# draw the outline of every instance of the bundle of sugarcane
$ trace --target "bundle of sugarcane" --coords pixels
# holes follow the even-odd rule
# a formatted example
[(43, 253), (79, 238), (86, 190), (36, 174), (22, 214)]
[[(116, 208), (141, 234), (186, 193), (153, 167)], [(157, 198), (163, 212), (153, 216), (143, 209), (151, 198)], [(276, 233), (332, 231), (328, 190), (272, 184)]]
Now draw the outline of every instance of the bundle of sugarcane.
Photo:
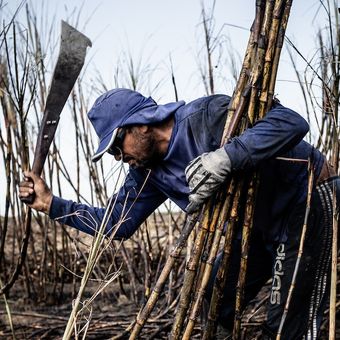
[[(203, 337), (209, 339), (214, 337), (219, 304), (223, 292), (231, 250), (231, 246), (236, 224), (243, 223), (241, 257), (239, 278), (237, 286), (233, 339), (238, 339), (240, 335), (240, 328), (243, 294), (247, 264), (248, 249), (257, 185), (257, 175), (253, 174), (250, 178), (232, 178), (220, 192), (203, 207), (196, 237), (187, 266), (181, 293), (180, 301), (171, 333), (171, 339), (189, 339), (200, 311), (203, 299), (209, 280), (218, 250), (223, 247), (223, 255), (215, 281), (208, 318)], [(292, 0), (256, 0), (256, 13), (239, 79), (231, 101), (222, 141), (222, 146), (233, 136), (241, 133), (258, 119), (262, 118), (272, 105), (277, 69), (291, 6)], [(152, 310), (171, 270), (172, 266), (185, 244), (187, 238), (197, 221), (198, 214), (189, 217), (178, 242), (170, 255), (149, 299), (138, 315), (131, 334), (130, 339), (136, 339)], [(222, 239), (223, 229), (227, 221), (228, 226), (223, 245), (220, 244)], [(184, 333), (183, 330), (185, 321), (187, 321)], [(245, 207), (240, 203), (245, 201)], [(244, 215), (239, 217), (242, 210)]]

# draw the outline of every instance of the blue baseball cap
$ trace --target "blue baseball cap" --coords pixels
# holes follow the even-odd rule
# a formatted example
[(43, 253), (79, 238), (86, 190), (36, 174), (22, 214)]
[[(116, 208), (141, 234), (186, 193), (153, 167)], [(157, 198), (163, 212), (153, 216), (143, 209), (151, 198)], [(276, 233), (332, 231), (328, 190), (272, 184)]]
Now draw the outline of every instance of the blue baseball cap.
[(100, 140), (98, 148), (96, 152), (92, 157), (93, 162), (98, 161), (114, 142), (119, 128), (129, 125), (145, 125), (157, 123), (164, 120), (174, 113), (177, 109), (185, 104), (184, 100), (163, 105), (159, 105), (150, 97), (145, 97), (138, 92), (122, 88), (118, 88), (109, 91), (97, 98), (92, 108), (88, 113), (88, 117), (92, 124)]

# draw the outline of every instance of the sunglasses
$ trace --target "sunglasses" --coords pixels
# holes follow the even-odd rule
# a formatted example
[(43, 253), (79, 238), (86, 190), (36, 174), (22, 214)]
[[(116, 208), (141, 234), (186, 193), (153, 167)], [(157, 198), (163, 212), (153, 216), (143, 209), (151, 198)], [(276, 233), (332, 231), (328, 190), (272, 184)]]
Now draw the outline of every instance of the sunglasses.
[(118, 155), (122, 155), (123, 144), (126, 133), (126, 131), (124, 128), (120, 128), (115, 138), (114, 142), (110, 147), (108, 150), (108, 153), (114, 156)]

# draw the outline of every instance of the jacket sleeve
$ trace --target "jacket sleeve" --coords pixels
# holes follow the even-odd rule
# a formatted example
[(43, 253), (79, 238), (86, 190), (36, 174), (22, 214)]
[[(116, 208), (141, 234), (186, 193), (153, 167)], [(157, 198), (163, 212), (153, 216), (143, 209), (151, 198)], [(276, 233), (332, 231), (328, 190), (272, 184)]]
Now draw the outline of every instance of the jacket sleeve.
[(118, 192), (112, 197), (111, 204), (105, 208), (94, 207), (53, 196), (49, 217), (53, 219), (82, 231), (93, 236), (100, 227), (107, 209), (110, 209), (110, 214), (105, 229), (105, 233), (108, 237), (114, 232), (114, 239), (128, 239), (157, 207), (165, 201), (166, 197), (150, 183), (144, 181), (140, 175), (132, 176), (133, 170), (131, 170), (127, 176), (123, 185)]
[(226, 151), (230, 158), (233, 171), (250, 169), (258, 165), (261, 161), (278, 156), (283, 154), (296, 145), (302, 140), (309, 130), (309, 125), (298, 113), (277, 103), (274, 108), (270, 110), (264, 118), (255, 123), (253, 127), (246, 130), (239, 136), (234, 138), (224, 146)]

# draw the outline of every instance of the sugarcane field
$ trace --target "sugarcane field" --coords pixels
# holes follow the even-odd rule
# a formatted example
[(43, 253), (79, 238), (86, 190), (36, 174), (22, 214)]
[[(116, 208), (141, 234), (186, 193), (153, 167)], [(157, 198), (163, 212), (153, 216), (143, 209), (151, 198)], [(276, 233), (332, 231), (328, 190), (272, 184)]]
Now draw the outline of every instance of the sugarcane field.
[(338, 230), (340, 207), (340, 0), (190, 0), (186, 1), (88, 0), (0, 0), (0, 339), (205, 339), (261, 340), (340, 339), (340, 235)]

